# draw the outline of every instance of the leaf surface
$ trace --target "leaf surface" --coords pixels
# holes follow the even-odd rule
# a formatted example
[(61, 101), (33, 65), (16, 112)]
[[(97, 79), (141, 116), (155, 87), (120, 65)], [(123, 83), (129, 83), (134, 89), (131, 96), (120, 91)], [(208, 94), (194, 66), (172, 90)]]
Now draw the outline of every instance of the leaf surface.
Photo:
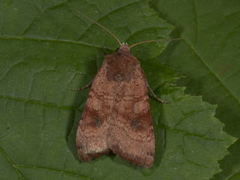
[[(196, 95), (203, 95), (203, 98), (211, 103), (219, 105), (215, 116), (225, 123), (225, 130), (230, 134), (238, 138), (240, 137), (240, 87), (240, 43), (239, 45), (240, 37), (240, 2), (236, 0), (231, 0), (195, 1), (173, 0), (171, 1), (163, 0), (152, 1), (152, 7), (160, 13), (163, 18), (176, 26), (175, 34), (181, 34), (182, 41), (175, 46), (171, 46), (162, 56), (163, 61), (174, 68), (180, 73), (185, 75), (185, 78), (181, 81), (181, 85), (187, 86), (187, 92)], [(215, 180), (224, 180), (229, 178), (240, 172), (240, 139), (228, 149), (232, 152), (221, 162), (222, 173), (216, 175)]]
[(223, 158), (229, 145), (235, 140), (222, 131), (223, 124), (214, 117), (216, 107), (205, 102), (199, 97), (185, 95), (183, 88), (178, 88), (173, 85), (179, 77), (172, 69), (159, 63), (160, 59), (155, 59), (168, 45), (167, 41), (146, 45), (133, 49), (133, 53), (141, 60), (142, 66), (147, 75), (149, 83), (157, 93), (170, 102), (170, 104), (162, 105), (152, 100), (151, 108), (155, 126), (157, 152), (154, 167), (150, 169), (144, 169), (138, 168), (115, 156), (104, 156), (88, 163), (81, 162), (76, 158), (74, 141), (76, 128), (87, 96), (87, 90), (80, 93), (71, 91), (71, 89), (82, 87), (92, 80), (102, 62), (104, 54), (112, 52), (118, 47), (117, 43), (96, 25), (81, 16), (85, 14), (108, 28), (123, 41), (131, 44), (142, 40), (168, 38), (174, 27), (167, 23), (156, 14), (148, 5), (148, 1), (121, 0), (107, 1), (103, 3), (97, 0), (85, 1), (34, 1), (26, 0), (22, 2), (16, 0), (12, 1), (3, 0), (0, 9), (0, 109), (0, 176), (4, 179), (28, 179), (35, 180), (50, 179), (55, 180), (84, 179), (161, 179), (168, 180), (177, 179), (208, 179), (219, 170), (217, 161)]

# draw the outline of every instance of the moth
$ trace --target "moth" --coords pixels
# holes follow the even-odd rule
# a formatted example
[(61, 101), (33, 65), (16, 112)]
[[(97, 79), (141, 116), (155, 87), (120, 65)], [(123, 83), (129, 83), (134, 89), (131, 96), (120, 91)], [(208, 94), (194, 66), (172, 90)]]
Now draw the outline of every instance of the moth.
[[(103, 63), (97, 74), (92, 82), (86, 104), (85, 105), (82, 116), (77, 129), (76, 138), (76, 142), (77, 152), (80, 158), (85, 161), (89, 161), (102, 155), (112, 152), (138, 166), (149, 168), (153, 165), (155, 153), (155, 138), (152, 119), (150, 109), (148, 91), (148, 84), (145, 76), (138, 59), (131, 54), (130, 49), (135, 46), (143, 43), (155, 41), (153, 40), (145, 41), (134, 44), (130, 46), (125, 43), (121, 43), (119, 39), (111, 32), (106, 28), (97, 22), (94, 22), (112, 36), (113, 36), (120, 46), (116, 52), (105, 56)], [(158, 98), (154, 95), (157, 99), (162, 102), (162, 100)]]

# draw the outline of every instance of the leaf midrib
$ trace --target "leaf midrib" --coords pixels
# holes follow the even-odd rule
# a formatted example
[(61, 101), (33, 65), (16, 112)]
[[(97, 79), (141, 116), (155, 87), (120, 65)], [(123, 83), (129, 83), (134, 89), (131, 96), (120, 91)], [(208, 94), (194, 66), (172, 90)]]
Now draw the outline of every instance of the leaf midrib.
[(23, 41), (21, 40), (30, 41), (47, 42), (58, 43), (62, 43), (78, 45), (82, 45), (86, 46), (100, 49), (103, 49), (114, 50), (108, 47), (100, 46), (93, 44), (88, 43), (80, 41), (69, 40), (65, 39), (61, 39), (47, 38), (42, 38), (41, 36), (41, 38), (25, 36), (12, 36), (7, 35), (3, 36), (0, 36), (0, 40), (16, 40)]

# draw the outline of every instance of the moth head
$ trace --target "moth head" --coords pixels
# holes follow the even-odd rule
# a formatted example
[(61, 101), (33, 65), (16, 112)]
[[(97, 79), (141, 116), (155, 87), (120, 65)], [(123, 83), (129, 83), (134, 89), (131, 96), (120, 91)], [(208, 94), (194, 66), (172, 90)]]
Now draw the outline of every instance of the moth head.
[(119, 49), (118, 48), (118, 52), (130, 52), (130, 49), (127, 43), (121, 43), (121, 45)]

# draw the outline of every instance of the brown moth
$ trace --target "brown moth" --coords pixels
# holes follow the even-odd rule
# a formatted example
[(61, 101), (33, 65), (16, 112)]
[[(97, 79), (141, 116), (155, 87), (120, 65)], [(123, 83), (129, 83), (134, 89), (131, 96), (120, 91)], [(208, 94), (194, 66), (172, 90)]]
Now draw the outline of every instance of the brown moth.
[(119, 41), (114, 34), (97, 22), (94, 22), (105, 30), (115, 38), (120, 45), (120, 48), (115, 52), (106, 56), (102, 65), (92, 83), (89, 94), (76, 134), (76, 140), (77, 152), (81, 160), (87, 161), (105, 154), (112, 152), (136, 165), (149, 168), (153, 165), (155, 152), (155, 139), (151, 114), (150, 113), (150, 109), (148, 91), (148, 84), (143, 71), (137, 58), (130, 54), (130, 48), (132, 47), (147, 42), (152, 42), (153, 40), (137, 43), (130, 46)]

